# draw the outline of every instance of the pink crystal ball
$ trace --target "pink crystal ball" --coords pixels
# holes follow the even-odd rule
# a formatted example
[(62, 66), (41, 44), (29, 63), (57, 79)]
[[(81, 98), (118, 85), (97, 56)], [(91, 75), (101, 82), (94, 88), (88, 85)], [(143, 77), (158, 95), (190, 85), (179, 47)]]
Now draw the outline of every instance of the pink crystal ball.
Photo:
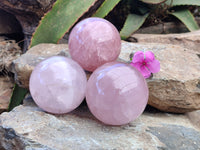
[(47, 112), (55, 114), (62, 114), (67, 113), (73, 110), (80, 105), (83, 100), (85, 96), (86, 88), (87, 81), (85, 72), (84, 71), (80, 66), (79, 64), (72, 60), (72, 59), (60, 56), (53, 56), (39, 63), (34, 69), (31, 75), (29, 84), (30, 92), (36, 104), (41, 108)]
[(69, 45), (69, 51), (72, 58), (73, 59), (79, 63), (85, 70), (89, 71), (93, 71), (98, 67), (108, 62), (113, 61), (117, 59), (120, 53), (121, 47), (121, 41), (119, 33), (115, 26), (105, 19), (93, 17), (84, 20), (78, 23), (73, 29), (70, 34), (68, 43)]
[(121, 125), (126, 124), (132, 121), (142, 114), (147, 104), (148, 98), (148, 89), (147, 84), (143, 76), (133, 67), (128, 64), (123, 63), (119, 62), (111, 62), (105, 64), (94, 71), (90, 77), (88, 81), (86, 93), (86, 100), (89, 108), (93, 115), (98, 119), (104, 123), (110, 125)]

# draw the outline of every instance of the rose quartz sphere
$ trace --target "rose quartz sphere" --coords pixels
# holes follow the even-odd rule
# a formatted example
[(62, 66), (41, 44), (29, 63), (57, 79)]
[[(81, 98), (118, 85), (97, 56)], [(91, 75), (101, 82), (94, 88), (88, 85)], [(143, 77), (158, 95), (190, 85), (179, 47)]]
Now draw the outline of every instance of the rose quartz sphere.
[(104, 19), (93, 17), (84, 20), (77, 24), (70, 33), (68, 45), (69, 43), (69, 51), (72, 58), (73, 59), (79, 63), (85, 70), (89, 71), (93, 71), (98, 67), (108, 62), (113, 61), (117, 59), (120, 53), (121, 47), (121, 41), (119, 33), (115, 27), (111, 23)]
[(133, 67), (128, 64), (117, 62), (111, 62), (105, 64), (94, 71), (90, 77), (87, 85), (86, 96), (86, 100), (89, 108), (93, 115), (98, 119), (104, 123), (110, 125), (121, 125), (126, 124), (132, 121), (138, 117), (144, 110), (147, 104), (148, 98), (148, 89), (147, 84), (143, 76)]
[(65, 57), (59, 56), (53, 56), (43, 61), (36, 66), (31, 75), (29, 84), (30, 92), (36, 104), (41, 108), (47, 112), (55, 114), (63, 114), (69, 112), (73, 110), (80, 105), (83, 100), (85, 96), (86, 88), (87, 81), (85, 72), (84, 71), (80, 66), (80, 65), (71, 59)]

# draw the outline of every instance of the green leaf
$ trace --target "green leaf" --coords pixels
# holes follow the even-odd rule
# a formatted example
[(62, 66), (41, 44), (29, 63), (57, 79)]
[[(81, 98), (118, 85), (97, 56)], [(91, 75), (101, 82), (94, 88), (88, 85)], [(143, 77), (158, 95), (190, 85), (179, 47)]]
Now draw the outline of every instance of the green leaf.
[(63, 37), (66, 32), (73, 26), (84, 13), (88, 11), (90, 7), (94, 5), (97, 0), (57, 0), (52, 8), (52, 10), (47, 13), (42, 19), (40, 23), (35, 32), (31, 41), (31, 47), (40, 43), (57, 43), (59, 39)]
[(176, 17), (182, 22), (183, 22), (190, 31), (198, 30), (199, 28), (198, 24), (197, 23), (194, 18), (194, 17), (188, 9), (184, 9), (182, 10), (177, 11), (170, 13), (170, 14)]
[(167, 5), (176, 6), (187, 5), (200, 6), (200, 0), (168, 0), (165, 2)]
[(129, 14), (125, 22), (124, 26), (121, 31), (120, 34), (121, 38), (124, 39), (128, 38), (131, 34), (140, 28), (148, 16), (150, 14), (148, 13), (144, 15), (130, 14)]
[(167, 0), (141, 0), (142, 2), (150, 4), (159, 4), (165, 2)]
[(99, 17), (104, 18), (117, 4), (121, 1), (119, 0), (105, 0), (102, 5), (101, 5), (93, 16), (94, 17)]
[(21, 104), (25, 96), (28, 92), (28, 90), (20, 87), (16, 84), (15, 84), (11, 98), (8, 109), (8, 111), (10, 111), (15, 107)]

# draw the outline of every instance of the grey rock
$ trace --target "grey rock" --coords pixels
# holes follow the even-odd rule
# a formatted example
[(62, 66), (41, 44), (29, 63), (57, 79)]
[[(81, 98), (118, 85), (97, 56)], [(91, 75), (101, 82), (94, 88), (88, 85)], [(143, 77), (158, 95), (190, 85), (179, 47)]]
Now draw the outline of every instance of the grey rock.
[(166, 148), (165, 147), (162, 149), (168, 149), (173, 150), (171, 149), (182, 150), (196, 150), (200, 149), (200, 132), (197, 132), (196, 130), (182, 126), (174, 125), (164, 125), (161, 127), (149, 127), (148, 133), (149, 132), (156, 136), (161, 142), (165, 144)]
[(4, 76), (0, 76), (0, 113), (7, 110), (9, 105), (11, 94), (12, 96), (12, 92), (14, 85), (14, 83), (12, 79), (8, 77)]
[(5, 72), (9, 72), (11, 71), (11, 67), (12, 61), (18, 58), (22, 53), (21, 49), (18, 45), (14, 40), (7, 40), (3, 37), (1, 37), (0, 40), (0, 72), (5, 71)]
[(187, 115), (188, 117), (194, 125), (200, 129), (200, 110), (196, 110), (198, 111), (188, 112)]
[(6, 128), (0, 127), (0, 138), (1, 136), (0, 145), (0, 149), (3, 150), (23, 150), (21, 149), (28, 150), (54, 150), (48, 147), (35, 142), (30, 139), (26, 138), (25, 138), (22, 136), (20, 136), (16, 135), (15, 131), (11, 128)]
[(153, 78), (147, 79), (149, 90), (149, 99), (148, 103), (152, 106), (163, 111), (168, 112), (182, 113), (196, 110), (200, 109), (200, 90), (199, 86), (200, 80), (200, 58), (197, 52), (188, 49), (181, 46), (175, 45), (166, 44), (150, 43), (140, 43), (122, 42), (122, 50), (119, 58), (129, 63), (130, 58), (130, 54), (139, 50), (141, 51), (145, 51), (149, 50), (154, 52), (161, 65), (161, 69), (159, 73), (153, 75)]
[[(184, 24), (176, 22), (164, 22), (161, 24), (159, 24), (146, 27), (140, 28), (134, 33), (141, 34), (167, 34), (178, 33), (182, 33), (189, 32), (189, 31)], [(197, 20), (199, 24), (200, 21), (198, 20)]]
[[(44, 112), (34, 104), (31, 98), (25, 100), (23, 105), (17, 107), (8, 113), (6, 112), (0, 115), (0, 134), (0, 144), (5, 146), (3, 147), (15, 146), (15, 149), (21, 149), (25, 147), (33, 148), (36, 144), (39, 148), (46, 147), (52, 149), (62, 150), (69, 149), (97, 149), (137, 150), (139, 149), (144, 150), (149, 149), (147, 150), (171, 149), (170, 144), (174, 144), (176, 142), (168, 137), (168, 130), (170, 136), (178, 143), (185, 142), (184, 145), (192, 149), (199, 148), (199, 141), (200, 136), (199, 131), (189, 120), (185, 115), (172, 114), (162, 113), (155, 111), (154, 112), (150, 109), (145, 111), (138, 119), (126, 125), (120, 126), (107, 126), (95, 119), (89, 111), (86, 105), (83, 104), (78, 108), (72, 112), (64, 115), (53, 115)], [(181, 149), (178, 144), (174, 149)], [(190, 141), (194, 139), (195, 145)]]
[(134, 34), (130, 37), (132, 38), (139, 43), (157, 43), (179, 45), (184, 47), (190, 50), (193, 50), (199, 53), (200, 53), (200, 48), (199, 50), (200, 44), (200, 30), (195, 31), (186, 33), (178, 34)]

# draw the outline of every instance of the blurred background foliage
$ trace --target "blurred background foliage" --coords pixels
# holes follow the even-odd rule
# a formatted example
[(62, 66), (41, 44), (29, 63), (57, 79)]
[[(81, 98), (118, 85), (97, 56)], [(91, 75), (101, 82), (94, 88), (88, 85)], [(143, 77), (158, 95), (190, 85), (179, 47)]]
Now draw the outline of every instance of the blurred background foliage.
[(193, 31), (199, 29), (199, 27), (194, 17), (198, 17), (200, 13), (199, 12), (200, 1), (198, 0), (144, 0), (121, 0), (116, 7), (106, 16), (98, 15), (98, 17), (104, 17), (109, 20), (118, 27), (122, 39), (126, 39), (133, 33), (143, 26), (143, 27), (155, 25), (164, 23), (165, 22), (175, 22), (179, 20), (180, 21), (187, 27), (189, 31)]
[(120, 32), (120, 35), (123, 40), (127, 39), (129, 36), (142, 27), (160, 24), (164, 22), (175, 21), (180, 21), (187, 27), (189, 31), (193, 31), (199, 29), (199, 27), (196, 21), (194, 16), (199, 16), (199, 12), (200, 0), (103, 0), (89, 0), (85, 1), (71, 0), (57, 0), (54, 5), (51, 11), (46, 14), (41, 21), (34, 34), (32, 39), (31, 46), (35, 45), (39, 43), (55, 43), (59, 41), (59, 39), (63, 37), (65, 33), (70, 31), (70, 30), (85, 14), (89, 12), (90, 8), (98, 1), (102, 2), (95, 11), (90, 12), (87, 17), (97, 17), (104, 18), (108, 20), (114, 24)]

